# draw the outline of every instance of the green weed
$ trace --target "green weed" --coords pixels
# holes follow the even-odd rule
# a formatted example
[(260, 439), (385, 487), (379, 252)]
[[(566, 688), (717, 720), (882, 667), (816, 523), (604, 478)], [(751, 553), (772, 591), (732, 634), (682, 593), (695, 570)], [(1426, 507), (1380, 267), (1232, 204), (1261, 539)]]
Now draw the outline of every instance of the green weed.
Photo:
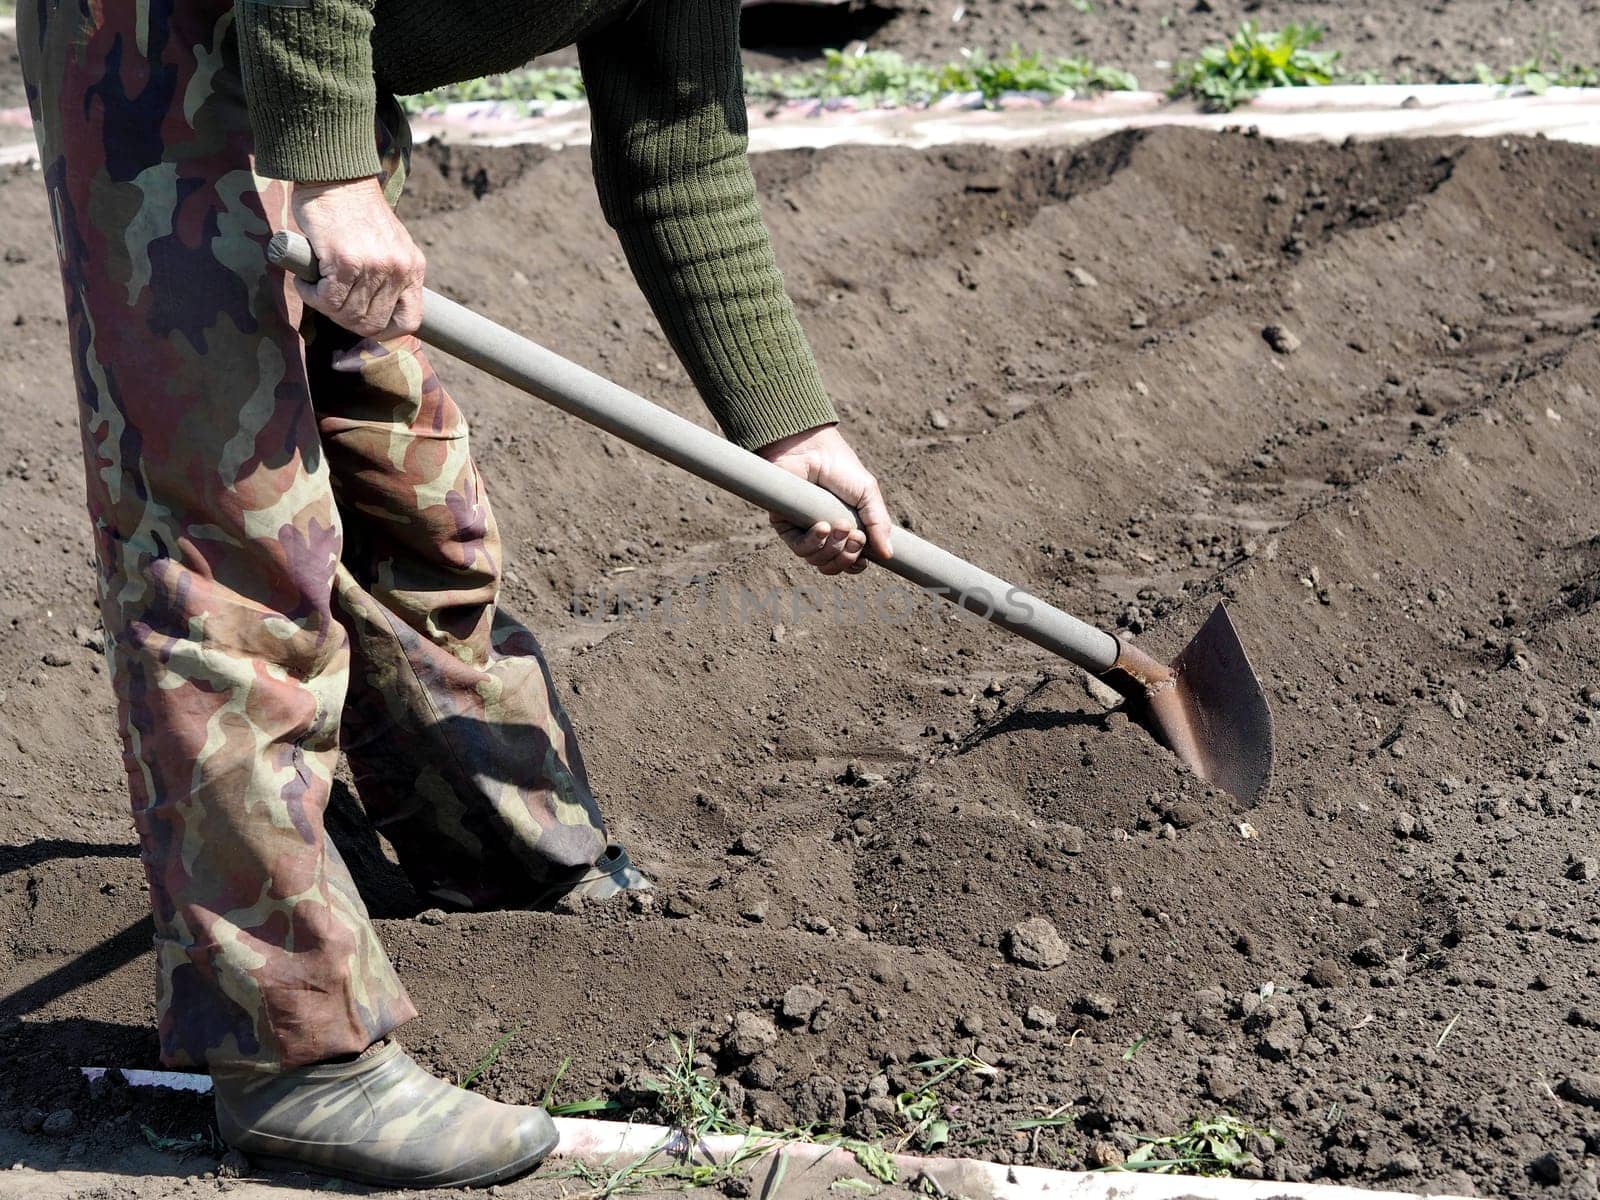
[(1023, 1119), (1012, 1124), (1011, 1128), (1018, 1131), (1029, 1131), (1037, 1129), (1053, 1129), (1064, 1128), (1075, 1123), (1076, 1117), (1072, 1112), (1058, 1111), (1038, 1117)]
[(851, 1153), (859, 1165), (875, 1178), (884, 1183), (895, 1183), (898, 1179), (898, 1168), (892, 1155), (882, 1147), (865, 1142), (846, 1139), (838, 1144)]
[(970, 1057), (944, 1057), (922, 1061), (915, 1064), (919, 1069), (931, 1072), (930, 1077), (920, 1087), (900, 1092), (895, 1099), (896, 1110), (903, 1124), (903, 1130), (896, 1147), (897, 1152), (913, 1144), (925, 1151), (934, 1151), (949, 1142), (950, 1123), (945, 1105), (938, 1092), (938, 1086), (959, 1073), (970, 1072), (991, 1075), (995, 1073), (994, 1067), (978, 1059)]
[(1026, 54), (1014, 45), (1007, 54), (994, 58), (975, 52), (959, 61), (938, 65), (910, 62), (892, 51), (869, 51), (857, 54), (826, 50), (823, 62), (798, 72), (748, 75), (745, 86), (750, 99), (765, 100), (856, 98), (872, 104), (924, 105), (951, 94), (978, 93), (986, 103), (992, 103), (1008, 92), (1030, 92), (1053, 96), (1090, 94), (1097, 91), (1134, 89), (1138, 83), (1130, 73), (1077, 58), (1048, 58), (1039, 54)]
[(1472, 79), (1479, 84), (1521, 87), (1536, 95), (1542, 94), (1552, 87), (1600, 87), (1600, 69), (1566, 61), (1560, 53), (1556, 35), (1546, 32), (1537, 55), (1498, 73), (1482, 62), (1474, 64)]
[(1244, 1124), (1230, 1114), (1224, 1113), (1207, 1121), (1196, 1117), (1185, 1131), (1161, 1137), (1139, 1135), (1141, 1144), (1130, 1154), (1125, 1162), (1108, 1170), (1145, 1171), (1164, 1174), (1192, 1174), (1204, 1176), (1228, 1176), (1257, 1160), (1243, 1145), (1244, 1139), (1252, 1135), (1259, 1135), (1280, 1143), (1278, 1135), (1269, 1129), (1260, 1129)]
[(856, 1192), (868, 1196), (877, 1195), (883, 1188), (865, 1180), (847, 1177), (835, 1180), (830, 1185), (830, 1190)]
[(1014, 45), (1007, 55), (992, 60), (977, 54), (966, 64), (973, 86), (951, 89), (955, 91), (979, 91), (987, 102), (994, 102), (1007, 92), (1043, 93), (1050, 96), (1085, 95), (1106, 91), (1128, 91), (1137, 88), (1137, 79), (1130, 73), (1120, 69), (1096, 64), (1084, 58), (1061, 58), (1047, 59), (1037, 54), (1024, 55)]
[(1254, 21), (1246, 21), (1227, 45), (1205, 47), (1196, 59), (1177, 65), (1169, 92), (1173, 97), (1194, 96), (1209, 111), (1229, 111), (1264, 88), (1325, 85), (1333, 81), (1340, 52), (1312, 50), (1323, 38), (1323, 29), (1316, 25), (1289, 24), (1280, 31), (1263, 33)]
[(1132, 1061), (1150, 1040), (1154, 1033), (1153, 1027), (1140, 1036), (1125, 1049), (1121, 1056), (1121, 1061), (1126, 1062)]
[[(931, 1074), (921, 1086), (901, 1092), (895, 1099), (902, 1128), (887, 1144), (875, 1144), (835, 1133), (796, 1128), (772, 1131), (750, 1126), (729, 1110), (721, 1084), (695, 1068), (695, 1040), (671, 1038), (671, 1057), (659, 1076), (648, 1077), (642, 1085), (656, 1114), (693, 1148), (709, 1135), (726, 1134), (739, 1137), (737, 1148), (718, 1162), (692, 1156), (672, 1157), (665, 1154), (672, 1138), (625, 1162), (598, 1164), (578, 1163), (549, 1177), (578, 1179), (586, 1190), (567, 1200), (603, 1200), (607, 1197), (719, 1185), (789, 1143), (807, 1141), (837, 1147), (851, 1154), (872, 1180), (840, 1181), (834, 1188), (876, 1195), (880, 1185), (900, 1182), (894, 1155), (913, 1142), (926, 1151), (949, 1141), (950, 1120), (937, 1088), (959, 1073), (993, 1074), (997, 1068), (972, 1057), (935, 1058), (914, 1065)], [(555, 1113), (563, 1108), (550, 1103), (568, 1064), (562, 1063), (545, 1094), (546, 1108)], [(786, 1168), (786, 1159), (778, 1159), (764, 1190), (772, 1195)]]

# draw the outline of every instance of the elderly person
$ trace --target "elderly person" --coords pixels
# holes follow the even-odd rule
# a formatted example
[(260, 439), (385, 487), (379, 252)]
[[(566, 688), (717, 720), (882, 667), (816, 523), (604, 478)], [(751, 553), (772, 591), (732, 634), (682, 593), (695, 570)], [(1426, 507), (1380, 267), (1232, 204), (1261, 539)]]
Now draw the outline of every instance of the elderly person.
[[(592, 107), (594, 169), (602, 208), (667, 335), (726, 436), (838, 494), (859, 510), (865, 530), (778, 527), (793, 551), (827, 574), (859, 569), (867, 543), (887, 555), (889, 524), (878, 487), (845, 442), (773, 260), (746, 158), (736, 0), (158, 0), (148, 3), (31, 0), (19, 6), (19, 43), (61, 260), (108, 645), (134, 813), (154, 911), (162, 1060), (212, 1072), (221, 1133), (248, 1153), (367, 1182), (406, 1186), (487, 1184), (533, 1167), (556, 1140), (546, 1113), (464, 1092), (422, 1070), (389, 1035), (415, 1013), (323, 824), (336, 755), (345, 750), (366, 808), (422, 896), (461, 909), (547, 904), (573, 890), (600, 897), (648, 883), (606, 833), (573, 732), (534, 637), (496, 604), (502, 547), (460, 414), (412, 335), (421, 317), (424, 258), (392, 210), (407, 172), (409, 134), (393, 96), (515, 67), (537, 54), (576, 43)], [(324, 276), (314, 288), (266, 268), (263, 243), (278, 226), (299, 228), (318, 253)]]

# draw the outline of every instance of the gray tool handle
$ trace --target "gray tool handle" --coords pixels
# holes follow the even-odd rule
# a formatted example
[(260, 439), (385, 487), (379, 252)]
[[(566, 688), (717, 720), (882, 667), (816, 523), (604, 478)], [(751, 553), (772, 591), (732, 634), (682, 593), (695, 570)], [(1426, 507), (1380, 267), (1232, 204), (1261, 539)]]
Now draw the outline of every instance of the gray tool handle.
[[(856, 515), (835, 496), (744, 449), (430, 290), (425, 295), (421, 339), (757, 506), (805, 527), (824, 520), (836, 528), (859, 526)], [(892, 534), (893, 557), (873, 560), (892, 572), (1094, 673), (1105, 672), (1116, 662), (1118, 640), (899, 527)], [(267, 251), (270, 262), (314, 284), (321, 276), (311, 246), (301, 235), (285, 231), (274, 234)]]

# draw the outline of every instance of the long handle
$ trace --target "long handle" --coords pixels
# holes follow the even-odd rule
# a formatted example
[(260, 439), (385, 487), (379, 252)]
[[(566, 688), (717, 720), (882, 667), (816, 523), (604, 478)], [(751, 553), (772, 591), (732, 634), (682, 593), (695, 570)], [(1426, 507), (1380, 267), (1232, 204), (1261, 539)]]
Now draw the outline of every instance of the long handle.
[[(836, 528), (858, 526), (857, 516), (836, 497), (752, 453), (430, 290), (425, 295), (421, 339), (757, 506), (806, 527), (823, 520)], [(894, 573), (1096, 674), (1106, 672), (1117, 661), (1118, 640), (902, 528), (892, 533), (893, 557), (873, 560)], [(311, 245), (299, 234), (283, 231), (273, 235), (267, 250), (269, 261), (313, 284), (321, 277)]]

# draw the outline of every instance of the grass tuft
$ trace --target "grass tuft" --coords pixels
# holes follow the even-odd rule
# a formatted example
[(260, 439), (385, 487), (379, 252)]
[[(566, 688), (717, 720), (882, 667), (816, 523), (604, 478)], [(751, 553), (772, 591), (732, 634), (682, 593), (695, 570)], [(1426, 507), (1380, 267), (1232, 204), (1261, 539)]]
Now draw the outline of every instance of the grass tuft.
[(663, 1122), (695, 1141), (711, 1133), (738, 1132), (737, 1122), (726, 1106), (726, 1098), (720, 1085), (715, 1079), (702, 1074), (695, 1066), (695, 1041), (692, 1036), (681, 1043), (675, 1036), (670, 1039), (672, 1059), (660, 1077), (652, 1077), (644, 1080), (644, 1088), (653, 1098), (654, 1107)]

